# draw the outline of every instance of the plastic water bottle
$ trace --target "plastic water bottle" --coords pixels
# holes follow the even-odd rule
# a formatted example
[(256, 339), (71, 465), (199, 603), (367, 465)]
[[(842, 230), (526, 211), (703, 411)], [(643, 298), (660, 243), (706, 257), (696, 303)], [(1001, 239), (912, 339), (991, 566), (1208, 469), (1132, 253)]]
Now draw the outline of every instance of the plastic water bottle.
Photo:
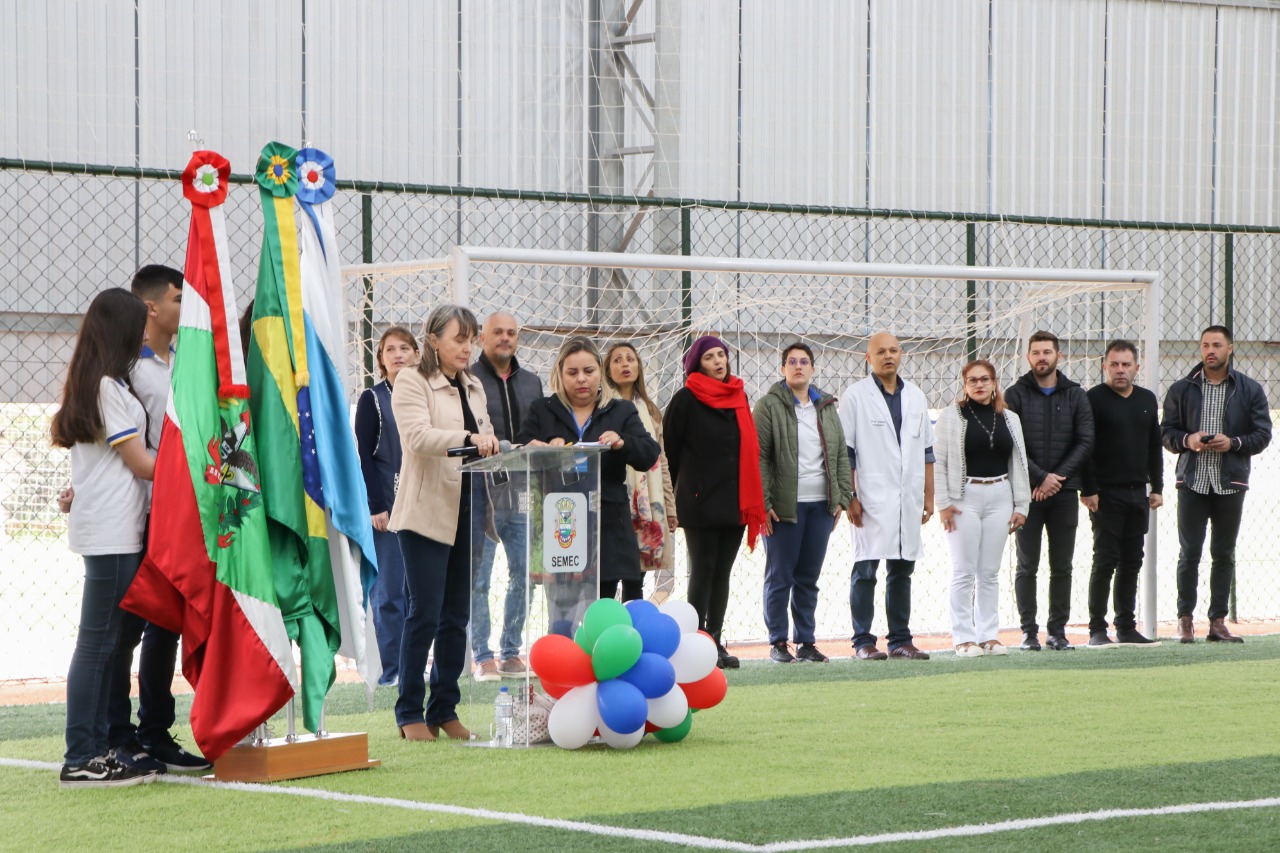
[(494, 731), (493, 745), (496, 747), (509, 748), (513, 746), (513, 717), (514, 713), (513, 698), (506, 686), (501, 686), (495, 702)]

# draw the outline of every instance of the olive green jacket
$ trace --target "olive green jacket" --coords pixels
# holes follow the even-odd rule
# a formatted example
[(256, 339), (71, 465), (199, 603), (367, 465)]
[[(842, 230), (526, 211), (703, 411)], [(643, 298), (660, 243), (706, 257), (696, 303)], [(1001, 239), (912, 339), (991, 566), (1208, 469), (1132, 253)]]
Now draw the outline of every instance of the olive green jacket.
[[(758, 402), (753, 410), (761, 451), (760, 465), (766, 510), (772, 510), (781, 521), (794, 523), (797, 517), (798, 463), (798, 440), (794, 396), (784, 381), (778, 381)], [(847, 447), (834, 396), (817, 391), (818, 398), (814, 404), (817, 410), (818, 431), (823, 443), (823, 457), (828, 487), (828, 509), (833, 515), (841, 507), (847, 507), (852, 497), (852, 480)]]

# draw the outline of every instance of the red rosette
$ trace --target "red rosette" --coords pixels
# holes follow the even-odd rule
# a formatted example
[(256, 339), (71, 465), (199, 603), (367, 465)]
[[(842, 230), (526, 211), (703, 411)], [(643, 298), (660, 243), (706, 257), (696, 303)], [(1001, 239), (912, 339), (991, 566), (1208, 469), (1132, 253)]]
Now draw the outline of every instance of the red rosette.
[(195, 206), (210, 208), (220, 205), (225, 201), (231, 168), (228, 160), (217, 153), (212, 151), (203, 150), (195, 152), (182, 174), (182, 185), (185, 198)]

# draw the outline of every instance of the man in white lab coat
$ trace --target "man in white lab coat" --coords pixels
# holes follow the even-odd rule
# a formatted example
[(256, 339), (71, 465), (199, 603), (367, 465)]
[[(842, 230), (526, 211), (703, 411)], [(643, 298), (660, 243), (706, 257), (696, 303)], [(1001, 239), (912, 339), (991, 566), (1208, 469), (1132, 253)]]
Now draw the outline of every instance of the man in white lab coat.
[[(865, 660), (902, 659), (928, 659), (928, 654), (914, 647), (909, 627), (911, 575), (922, 550), (920, 528), (934, 513), (933, 431), (925, 396), (919, 388), (898, 376), (903, 352), (895, 335), (883, 330), (869, 338), (866, 357), (872, 374), (848, 387), (840, 400), (839, 412), (854, 473), (854, 495), (847, 513), (853, 526), (854, 558), (850, 596), (856, 658)], [(886, 562), (885, 607), (888, 626), (887, 654), (876, 647), (876, 636), (871, 633), (877, 569), (881, 560)]]

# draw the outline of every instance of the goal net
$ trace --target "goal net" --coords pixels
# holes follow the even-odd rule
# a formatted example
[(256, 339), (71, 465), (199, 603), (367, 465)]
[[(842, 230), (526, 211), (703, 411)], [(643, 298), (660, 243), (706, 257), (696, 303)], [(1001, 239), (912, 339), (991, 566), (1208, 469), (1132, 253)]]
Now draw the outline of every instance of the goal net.
[[(1101, 355), (1112, 338), (1132, 339), (1141, 353), (1143, 386), (1158, 387), (1159, 277), (1152, 272), (854, 263), (468, 247), (456, 247), (449, 257), (346, 267), (349, 321), (361, 353), (351, 361), (357, 388), (376, 380), (372, 348), (388, 325), (402, 324), (421, 337), (423, 320), (434, 305), (449, 301), (469, 306), (480, 319), (497, 310), (515, 314), (520, 325), (518, 360), (547, 381), (561, 342), (575, 334), (593, 338), (603, 353), (612, 342), (629, 341), (639, 351), (650, 396), (662, 408), (683, 382), (682, 357), (693, 337), (714, 333), (729, 345), (733, 373), (743, 379), (753, 405), (781, 375), (781, 348), (794, 341), (804, 342), (816, 352), (815, 385), (839, 396), (850, 383), (866, 376), (865, 342), (872, 333), (891, 330), (903, 344), (902, 376), (921, 387), (934, 410), (957, 399), (961, 367), (972, 357), (991, 359), (1005, 388), (1027, 369), (1024, 343), (1031, 332), (1044, 328), (1062, 339), (1063, 372), (1087, 388), (1101, 381)], [(920, 633), (949, 631), (949, 551), (937, 521), (924, 528), (925, 556), (916, 566), (911, 627)], [(818, 616), (819, 636), (849, 636), (848, 575), (852, 562), (847, 524), (841, 522), (831, 540), (824, 570)], [(762, 617), (763, 555), (759, 548), (736, 563), (725, 634), (734, 641), (765, 638)], [(1011, 580), (1006, 578), (1001, 590), (1002, 626), (1017, 624)], [(677, 546), (677, 592), (683, 596), (685, 568), (683, 544)], [(1088, 535), (1078, 537), (1078, 565), (1089, 565)], [(1072, 612), (1085, 612), (1084, 584), (1078, 584)], [(502, 572), (495, 569), (491, 594), (500, 602)], [(1154, 615), (1153, 600), (1144, 594), (1141, 607)]]

